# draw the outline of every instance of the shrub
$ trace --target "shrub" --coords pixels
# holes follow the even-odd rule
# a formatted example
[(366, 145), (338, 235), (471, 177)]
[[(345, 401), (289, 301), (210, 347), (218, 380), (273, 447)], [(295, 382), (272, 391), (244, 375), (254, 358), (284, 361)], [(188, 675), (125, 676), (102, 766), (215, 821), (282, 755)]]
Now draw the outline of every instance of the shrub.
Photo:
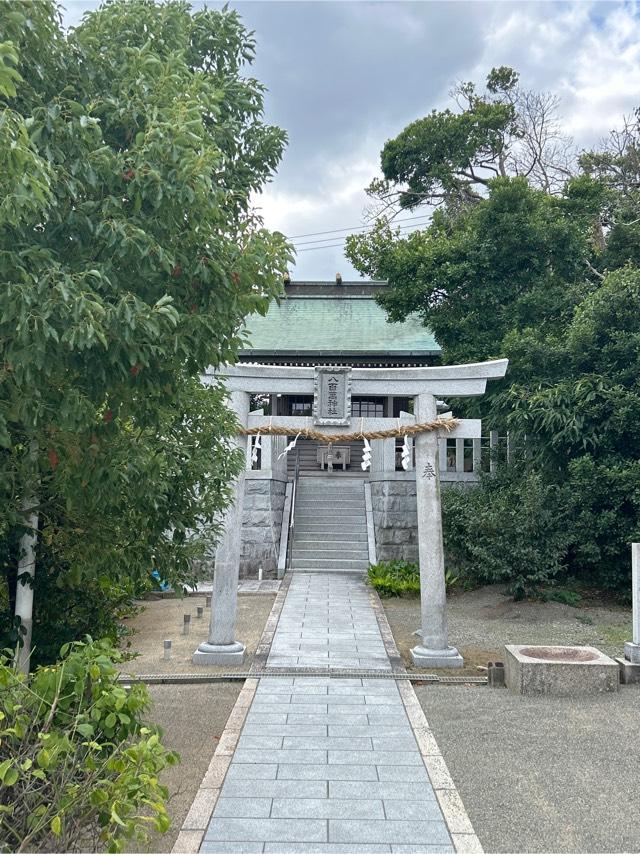
[(0, 657), (0, 850), (55, 851), (97, 850), (122, 851), (126, 841), (148, 842), (150, 829), (164, 833), (171, 824), (165, 808), (168, 790), (158, 782), (158, 774), (168, 765), (178, 761), (178, 756), (162, 747), (158, 730), (141, 721), (141, 714), (150, 706), (146, 687), (134, 684), (128, 691), (117, 683), (117, 666), (122, 656), (106, 641), (87, 641), (64, 645), (59, 664), (39, 668), (27, 678), (10, 666), (8, 655)]
[[(393, 560), (376, 563), (368, 568), (368, 580), (381, 596), (389, 596), (418, 595), (420, 591), (420, 574), (419, 565), (401, 560)], [(448, 570), (445, 575), (445, 581), (448, 588), (454, 586), (459, 578)]]
[(522, 598), (538, 585), (547, 583), (563, 569), (565, 557), (573, 536), (569, 522), (570, 500), (565, 490), (555, 484), (546, 482), (540, 473), (505, 467), (494, 476), (483, 476), (478, 486), (470, 489), (451, 488), (443, 491), (443, 531), (447, 553), (464, 575), (481, 583), (507, 583), (514, 598)]

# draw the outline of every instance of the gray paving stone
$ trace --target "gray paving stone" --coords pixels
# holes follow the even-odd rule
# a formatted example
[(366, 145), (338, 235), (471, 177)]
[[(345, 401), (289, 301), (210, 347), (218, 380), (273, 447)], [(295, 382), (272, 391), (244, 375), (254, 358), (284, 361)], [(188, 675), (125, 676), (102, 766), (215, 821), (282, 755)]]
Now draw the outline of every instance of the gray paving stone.
[(373, 738), (380, 737), (384, 738), (388, 737), (392, 738), (400, 736), (408, 736), (413, 738), (413, 733), (408, 722), (395, 724), (377, 723), (372, 723), (357, 725), (345, 724), (347, 725), (328, 725), (328, 735), (331, 737), (368, 737)]
[[(416, 783), (412, 782), (391, 781), (369, 782), (329, 781), (329, 797), (334, 798), (357, 799), (357, 798), (391, 800), (414, 800), (417, 793)], [(434, 803), (437, 802), (435, 796), (426, 786), (420, 789), (421, 798), (428, 801), (430, 793)]]
[(385, 800), (384, 805), (386, 818), (392, 820), (416, 820), (443, 821), (443, 817), (438, 802), (431, 799), (420, 800), (419, 791), (415, 791), (414, 800)]
[(251, 708), (246, 719), (245, 725), (272, 725), (279, 724), (283, 725), (287, 723), (287, 712), (278, 713), (266, 712), (264, 713), (259, 710)]
[(327, 750), (307, 750), (245, 749), (240, 744), (235, 753), (233, 758), (235, 763), (257, 763), (264, 764), (285, 762), (290, 763), (308, 763), (321, 764), (327, 761)]
[(384, 844), (349, 844), (345, 845), (338, 843), (290, 843), (286, 844), (266, 843), (264, 851), (270, 854), (387, 854), (392, 851), (391, 846)]
[(327, 736), (328, 725), (292, 724), (266, 724), (262, 725), (254, 723), (244, 725), (242, 733), (243, 738), (246, 736), (258, 736), (262, 734), (266, 736), (279, 736), (283, 737), (290, 736), (298, 737), (309, 736)]
[(270, 797), (257, 798), (249, 798), (243, 797), (239, 798), (227, 797), (223, 796), (218, 799), (214, 812), (214, 818), (229, 817), (237, 818), (248, 817), (269, 817), (271, 812), (272, 800)]
[[(277, 779), (315, 780), (325, 780), (378, 781), (378, 772), (374, 765), (294, 765), (280, 764), (277, 768)], [(245, 768), (256, 767), (254, 766), (238, 766)], [(404, 766), (410, 768), (414, 766)]]
[(276, 763), (268, 764), (259, 764), (255, 763), (250, 765), (238, 764), (232, 761), (228, 769), (225, 779), (225, 786), (227, 781), (234, 780), (275, 780), (277, 775), (278, 766)]
[(272, 841), (276, 842), (297, 841), (327, 841), (327, 822), (323, 820), (309, 819), (285, 819), (217, 818), (213, 817), (205, 836), (205, 840), (236, 841)]
[(257, 842), (244, 841), (224, 842), (220, 841), (210, 842), (205, 839), (199, 849), (202, 854), (260, 854), (264, 849), (264, 842)]
[(373, 735), (371, 739), (375, 750), (400, 751), (409, 751), (417, 749), (417, 744), (415, 738), (411, 732), (404, 735)]
[(353, 724), (367, 725), (369, 719), (367, 715), (355, 711), (354, 715), (331, 712), (332, 713), (318, 713), (305, 711), (301, 713), (295, 712), (289, 713), (287, 717), (287, 724), (312, 724), (337, 725), (355, 723)]
[(329, 821), (329, 842), (379, 842), (400, 843), (405, 842), (414, 843), (420, 839), (421, 844), (442, 845), (450, 844), (451, 840), (445, 824), (439, 821), (423, 821), (361, 820), (337, 819)]
[(261, 736), (245, 734), (243, 730), (241, 741), (241, 745), (243, 749), (256, 749), (260, 750), (265, 749), (280, 749), (283, 745), (283, 736), (263, 735)]
[[(364, 697), (355, 695), (337, 696), (328, 694), (320, 701), (331, 706), (341, 706), (362, 705), (366, 702)], [(319, 702), (319, 698), (312, 695), (296, 694), (291, 697), (292, 704), (299, 705), (312, 705)]]
[(382, 765), (377, 767), (378, 779), (384, 782), (390, 781), (401, 782), (424, 782), (430, 785), (428, 774), (424, 765), (401, 765), (397, 766), (389, 765), (386, 766)]
[(392, 844), (391, 851), (395, 854), (455, 854), (455, 848), (451, 845), (440, 846), (438, 845), (411, 844)]
[[(422, 758), (417, 749), (413, 751), (352, 751), (328, 750), (328, 764), (374, 764), (378, 766), (383, 765), (423, 765)], [(269, 762), (274, 760), (268, 758), (263, 761)]]
[(294, 798), (288, 799), (276, 798), (273, 802), (271, 817), (288, 818), (319, 818), (330, 819), (334, 818), (371, 819), (385, 819), (382, 800), (371, 800), (359, 799), (355, 800), (335, 799), (304, 799)]
[(322, 798), (327, 796), (327, 783), (323, 781), (309, 780), (287, 780), (279, 779), (271, 780), (267, 783), (263, 780), (256, 779), (252, 780), (233, 779), (225, 781), (223, 789), (223, 797), (255, 798), (262, 797), (267, 794), (272, 797)]
[(372, 739), (367, 737), (353, 738), (302, 736), (292, 737), (288, 736), (283, 738), (282, 749), (322, 749), (327, 750), (331, 749), (336, 750), (342, 749), (359, 750), (372, 750)]

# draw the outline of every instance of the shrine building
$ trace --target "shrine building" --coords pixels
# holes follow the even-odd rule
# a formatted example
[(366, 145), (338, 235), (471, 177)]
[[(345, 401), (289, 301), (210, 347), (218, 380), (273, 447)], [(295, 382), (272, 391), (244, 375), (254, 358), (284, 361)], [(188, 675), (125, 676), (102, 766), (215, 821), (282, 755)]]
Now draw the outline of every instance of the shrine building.
[[(286, 570), (365, 571), (370, 562), (395, 558), (418, 560), (416, 485), (412, 444), (398, 438), (371, 441), (371, 462), (362, 459), (366, 444), (361, 440), (341, 444), (293, 436), (261, 436), (259, 441), (248, 438), (241, 536), (240, 575), (255, 576), (261, 567), (265, 575), (282, 575)], [(338, 276), (335, 281), (284, 282), (284, 297), (271, 303), (266, 316), (254, 315), (247, 319), (247, 344), (240, 354), (240, 367), (256, 373), (250, 408), (256, 415), (308, 417), (310, 426), (318, 413), (314, 394), (272, 393), (267, 377), (277, 377), (279, 365), (317, 370), (322, 366), (342, 369), (325, 375), (331, 397), (338, 388), (348, 394), (348, 415), (354, 424), (358, 419), (391, 418), (413, 417), (413, 398), (402, 393), (401, 383), (384, 387), (385, 394), (350, 395), (350, 368), (396, 369), (439, 366), (441, 348), (418, 316), (411, 316), (401, 323), (390, 323), (375, 297), (387, 287), (386, 281), (342, 281)], [(475, 480), (479, 461), (479, 438), (460, 438), (440, 438), (440, 481), (444, 483)], [(450, 409), (445, 401), (438, 401), (439, 412)]]

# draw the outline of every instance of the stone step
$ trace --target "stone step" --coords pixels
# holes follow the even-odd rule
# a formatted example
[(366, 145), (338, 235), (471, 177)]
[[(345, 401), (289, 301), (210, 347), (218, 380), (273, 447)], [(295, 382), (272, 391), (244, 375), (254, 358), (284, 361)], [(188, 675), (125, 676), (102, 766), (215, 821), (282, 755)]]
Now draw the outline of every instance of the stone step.
[(295, 526), (295, 531), (333, 531), (343, 534), (352, 534), (367, 530), (367, 524), (364, 519), (354, 519), (344, 520), (344, 524), (338, 526), (335, 519), (320, 519), (316, 516), (312, 516), (307, 519), (300, 519), (296, 517)]
[(337, 570), (341, 570), (365, 572), (369, 568), (369, 564), (367, 560), (359, 559), (352, 560), (344, 559), (336, 560), (316, 559), (312, 560), (299, 558), (293, 561), (293, 568), (296, 569)]
[(345, 516), (352, 517), (365, 518), (365, 511), (359, 508), (347, 507), (343, 507), (336, 505), (330, 505), (330, 506), (314, 509), (306, 507), (296, 507), (295, 512), (295, 517), (315, 516), (334, 517), (340, 518)]
[(361, 552), (368, 556), (368, 546), (367, 542), (361, 541), (337, 542), (313, 541), (295, 538), (293, 542), (293, 550), (298, 550), (325, 551), (333, 557), (347, 551), (354, 551)]
[(343, 551), (339, 553), (340, 557), (335, 557), (332, 553), (325, 550), (302, 550), (294, 547), (292, 553), (294, 564), (301, 560), (307, 560), (314, 563), (323, 562), (339, 563), (344, 560), (349, 560), (364, 561), (368, 563), (368, 552), (360, 550), (358, 551)]
[(363, 514), (365, 510), (364, 501), (347, 501), (337, 498), (333, 501), (329, 498), (318, 499), (317, 501), (311, 501), (307, 498), (300, 497), (296, 503), (296, 510), (325, 510), (332, 507), (340, 507), (340, 509), (353, 510), (360, 510)]
[(308, 542), (324, 542), (328, 544), (335, 543), (336, 547), (351, 542), (367, 542), (367, 531), (354, 531), (345, 533), (344, 531), (340, 530), (319, 531), (309, 530), (304, 531), (298, 527), (294, 531), (294, 542), (299, 539), (303, 539)]

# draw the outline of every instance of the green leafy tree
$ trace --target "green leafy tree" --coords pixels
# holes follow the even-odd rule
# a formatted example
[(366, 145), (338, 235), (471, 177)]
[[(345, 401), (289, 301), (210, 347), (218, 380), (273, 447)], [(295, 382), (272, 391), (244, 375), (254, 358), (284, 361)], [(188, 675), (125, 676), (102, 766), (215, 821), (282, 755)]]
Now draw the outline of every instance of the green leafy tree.
[[(640, 398), (637, 319), (640, 296), (635, 244), (640, 202), (637, 192), (638, 123), (628, 123), (601, 151), (584, 154), (579, 163), (555, 173), (570, 178), (562, 184), (519, 173), (510, 157), (526, 137), (521, 121), (522, 100), (513, 94), (518, 78), (502, 68), (489, 76), (489, 91), (500, 81), (497, 102), (482, 97), (478, 109), (499, 117), (497, 106), (512, 108), (499, 131), (483, 129), (479, 112), (434, 114), (411, 125), (385, 147), (381, 157), (389, 196), (402, 204), (443, 201), (427, 227), (403, 236), (382, 217), (370, 233), (349, 237), (346, 252), (359, 271), (389, 281), (390, 289), (379, 298), (393, 322), (417, 312), (439, 341), (445, 362), (467, 362), (508, 356), (510, 363), (507, 377), (477, 402), (453, 402), (458, 411), (481, 416), (489, 428), (508, 428), (521, 445), (526, 435), (527, 458), (520, 461), (518, 473), (498, 480), (487, 479), (472, 493), (446, 496), (448, 546), (478, 579), (510, 580), (520, 593), (537, 583), (562, 571), (604, 586), (625, 590), (629, 575), (628, 543), (639, 536)], [(530, 519), (514, 527), (508, 508), (522, 508), (544, 520), (551, 506), (553, 518), (566, 520), (567, 528), (543, 548), (541, 526)], [(459, 172), (466, 156), (471, 164), (499, 174), (478, 181)], [(503, 528), (520, 541), (518, 549), (504, 550)], [(443, 128), (461, 135), (442, 143)], [(520, 571), (514, 566), (513, 555), (519, 555)]]
[(525, 177), (531, 185), (549, 192), (559, 192), (574, 171), (576, 158), (571, 139), (562, 132), (557, 115), (559, 99), (553, 94), (524, 90), (519, 83), (519, 75), (511, 68), (502, 66), (491, 70), (486, 79), (486, 91), (480, 94), (473, 82), (460, 83), (451, 91), (452, 107), (433, 112), (411, 123), (395, 138), (386, 143), (381, 153), (382, 178), (374, 179), (367, 192), (375, 200), (378, 213), (387, 212), (390, 207), (413, 208), (423, 204), (444, 205), (453, 210), (468, 208), (482, 199), (491, 180), (497, 177)]
[(186, 3), (116, 0), (87, 15), (77, 30), (64, 34), (54, 2), (6, 3), (0, 7), (0, 30), (3, 34), (0, 113), (3, 203), (0, 213), (0, 486), (4, 509), (0, 531), (9, 605), (30, 591), (36, 556), (60, 589), (130, 587), (155, 567), (176, 585), (189, 576), (190, 559), (210, 546), (217, 514), (227, 503), (226, 484), (239, 465), (225, 439), (234, 431), (219, 388), (201, 389), (196, 378), (206, 367), (234, 360), (240, 343), (243, 318), (252, 311), (265, 311), (290, 257), (282, 235), (265, 230), (250, 201), (278, 165), (286, 135), (263, 121), (263, 86), (243, 72), (254, 55), (254, 42), (235, 12), (204, 10), (192, 14)]

